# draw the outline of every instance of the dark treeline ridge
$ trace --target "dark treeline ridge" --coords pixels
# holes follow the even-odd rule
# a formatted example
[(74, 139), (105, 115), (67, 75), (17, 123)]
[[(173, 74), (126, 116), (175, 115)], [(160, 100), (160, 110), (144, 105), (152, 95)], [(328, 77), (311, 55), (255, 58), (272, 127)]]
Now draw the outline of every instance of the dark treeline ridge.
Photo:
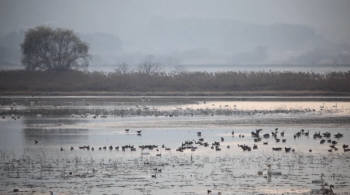
[(52, 91), (63, 92), (94, 91), (99, 92), (103, 91), (110, 92), (175, 92), (189, 92), (193, 91), (204, 92), (220, 92), (224, 91), (228, 92), (237, 91), (315, 91), (340, 92), (350, 92), (350, 72), (337, 72), (322, 74), (317, 73), (295, 72), (216, 72), (218, 73), (198, 72), (165, 73), (163, 72), (149, 74), (138, 72), (131, 72), (127, 73), (113, 72), (109, 73), (99, 72), (65, 71), (58, 72), (42, 71), (32, 71), (16, 70), (14, 71), (0, 71), (0, 92), (14, 92), (18, 91), (27, 92), (54, 92)]

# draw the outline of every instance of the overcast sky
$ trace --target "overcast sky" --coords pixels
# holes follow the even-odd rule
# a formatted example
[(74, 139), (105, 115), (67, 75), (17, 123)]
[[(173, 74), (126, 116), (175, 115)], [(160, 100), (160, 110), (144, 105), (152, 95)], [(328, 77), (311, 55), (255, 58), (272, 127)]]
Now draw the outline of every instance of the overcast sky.
[[(166, 37), (158, 40), (157, 37), (151, 37), (149, 42), (139, 37), (145, 34), (160, 31), (169, 34), (170, 31), (177, 31), (171, 29), (171, 23), (177, 23), (177, 28), (181, 28), (181, 21), (200, 26), (201, 21), (215, 21), (212, 25), (224, 29), (229, 21), (238, 23), (242, 25), (254, 25), (253, 29), (257, 29), (261, 26), (268, 28), (274, 24), (292, 24), (296, 27), (311, 31), (317, 39), (313, 38), (312, 44), (325, 45), (329, 42), (336, 44), (350, 43), (350, 0), (235, 0), (116, 0), (106, 0), (102, 1), (90, 0), (0, 0), (0, 20), (1, 32), (5, 33), (13, 31), (22, 30), (38, 25), (44, 24), (59, 27), (69, 28), (78, 32), (87, 33), (103, 32), (115, 35), (122, 40), (123, 45), (126, 50), (136, 52), (142, 52), (156, 48), (153, 52), (162, 51), (169, 51), (168, 54), (178, 54), (182, 52), (181, 45), (172, 45), (177, 49), (171, 50), (167, 47)], [(227, 50), (233, 54), (229, 58), (242, 59), (240, 55), (244, 53), (245, 57), (253, 55), (262, 48), (266, 48), (269, 56), (265, 62), (274, 62), (282, 59), (274, 59), (281, 53), (274, 53), (275, 50), (280, 49), (265, 42), (249, 47), (252, 44), (242, 44), (245, 48), (240, 51), (236, 49)], [(294, 55), (301, 50), (310, 52), (315, 50), (340, 51), (336, 49), (317, 46), (311, 48), (310, 44), (302, 48), (286, 49), (284, 58)], [(189, 42), (198, 49), (208, 49), (209, 45), (196, 45), (197, 42)], [(192, 36), (202, 36), (200, 32), (193, 31)], [(170, 38), (181, 42), (181, 38), (175, 36)], [(222, 51), (218, 49), (209, 53), (219, 53)], [(217, 36), (222, 36), (222, 31), (217, 31)], [(151, 45), (157, 41), (165, 44)], [(249, 49), (252, 54), (245, 54)]]

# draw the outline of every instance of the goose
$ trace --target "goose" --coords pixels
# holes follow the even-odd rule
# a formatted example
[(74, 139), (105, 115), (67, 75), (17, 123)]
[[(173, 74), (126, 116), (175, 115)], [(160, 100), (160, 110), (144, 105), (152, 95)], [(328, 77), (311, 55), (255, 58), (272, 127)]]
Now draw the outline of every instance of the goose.
[(38, 140), (34, 140), (34, 144), (38, 144), (40, 142)]
[(338, 139), (344, 136), (342, 135), (344, 134), (338, 133), (333, 136)]
[(306, 131), (304, 135), (306, 136), (309, 136), (309, 129), (307, 132)]
[(286, 146), (285, 148), (285, 152), (290, 152), (291, 151), (291, 147), (287, 148)]

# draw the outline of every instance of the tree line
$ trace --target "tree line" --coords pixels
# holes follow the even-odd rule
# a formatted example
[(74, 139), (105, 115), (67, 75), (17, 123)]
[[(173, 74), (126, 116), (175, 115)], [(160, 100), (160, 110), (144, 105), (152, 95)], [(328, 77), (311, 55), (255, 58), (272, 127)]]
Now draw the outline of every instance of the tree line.
[(307, 90), (312, 91), (321, 91), (350, 92), (350, 72), (336, 72), (324, 74), (300, 72), (219, 72), (215, 73), (201, 72), (179, 72), (175, 73), (157, 72), (150, 74), (147, 72), (123, 72), (117, 71), (108, 73), (100, 72), (84, 72), (75, 70), (55, 72), (51, 71), (35, 71), (17, 70), (15, 71), (0, 71), (0, 91), (4, 92), (9, 91), (61, 91), (66, 92), (89, 91), (98, 91), (131, 92), (135, 91), (144, 92), (169, 92), (173, 91), (184, 92), (198, 91), (207, 92), (217, 92), (224, 91), (228, 92), (241, 91), (267, 91), (271, 90), (284, 91), (288, 90), (295, 91)]

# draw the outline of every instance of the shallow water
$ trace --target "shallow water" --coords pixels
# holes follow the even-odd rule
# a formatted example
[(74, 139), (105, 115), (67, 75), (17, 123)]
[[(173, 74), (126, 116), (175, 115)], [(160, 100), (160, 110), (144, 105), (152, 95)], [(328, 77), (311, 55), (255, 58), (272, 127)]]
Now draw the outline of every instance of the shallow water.
[[(284, 193), (297, 194), (309, 194), (312, 189), (320, 189), (321, 185), (311, 182), (319, 179), (322, 172), (326, 182), (335, 186), (334, 191), (340, 193), (350, 192), (350, 152), (344, 152), (342, 145), (350, 143), (350, 102), (343, 99), (323, 100), (299, 100), (267, 101), (265, 97), (260, 101), (246, 99), (242, 101), (235, 99), (215, 97), (209, 98), (183, 97), (164, 98), (160, 97), (15, 97), (0, 97), (0, 132), (0, 193), (9, 193), (15, 188), (25, 191), (52, 191), (67, 194), (207, 194), (207, 190), (211, 190), (213, 195), (219, 192), (226, 194), (280, 194)], [(286, 143), (278, 142), (271, 137), (255, 143), (250, 131), (263, 128), (260, 134), (275, 132), (276, 127), (279, 140), (286, 139)], [(315, 132), (331, 132), (331, 141), (337, 141), (336, 148), (329, 152), (331, 143), (320, 144), (320, 139), (312, 138)], [(197, 150), (175, 151), (186, 141), (198, 140), (202, 137), (209, 147), (193, 143)], [(243, 151), (237, 144), (245, 144), (251, 147), (256, 144), (258, 149), (249, 151)], [(138, 146), (151, 144), (159, 147), (152, 150), (141, 150)], [(273, 170), (282, 174), (269, 176), (266, 169), (269, 163)], [(302, 128), (310, 135), (293, 138)], [(220, 142), (220, 152), (210, 147), (214, 141)], [(128, 148), (122, 151), (123, 145), (134, 145), (136, 151), (132, 151)], [(335, 133), (342, 133), (343, 137), (339, 139), (334, 138)], [(294, 152), (284, 152), (285, 147), (294, 148)], [(90, 145), (90, 150), (78, 148), (84, 145)], [(281, 147), (283, 151), (273, 151), (272, 147)], [(141, 136), (137, 136), (137, 130), (142, 130)], [(202, 132), (200, 138), (196, 132)], [(113, 146), (111, 151), (108, 146)], [(114, 149), (119, 145), (119, 150)], [(262, 175), (257, 174), (262, 170)]]

